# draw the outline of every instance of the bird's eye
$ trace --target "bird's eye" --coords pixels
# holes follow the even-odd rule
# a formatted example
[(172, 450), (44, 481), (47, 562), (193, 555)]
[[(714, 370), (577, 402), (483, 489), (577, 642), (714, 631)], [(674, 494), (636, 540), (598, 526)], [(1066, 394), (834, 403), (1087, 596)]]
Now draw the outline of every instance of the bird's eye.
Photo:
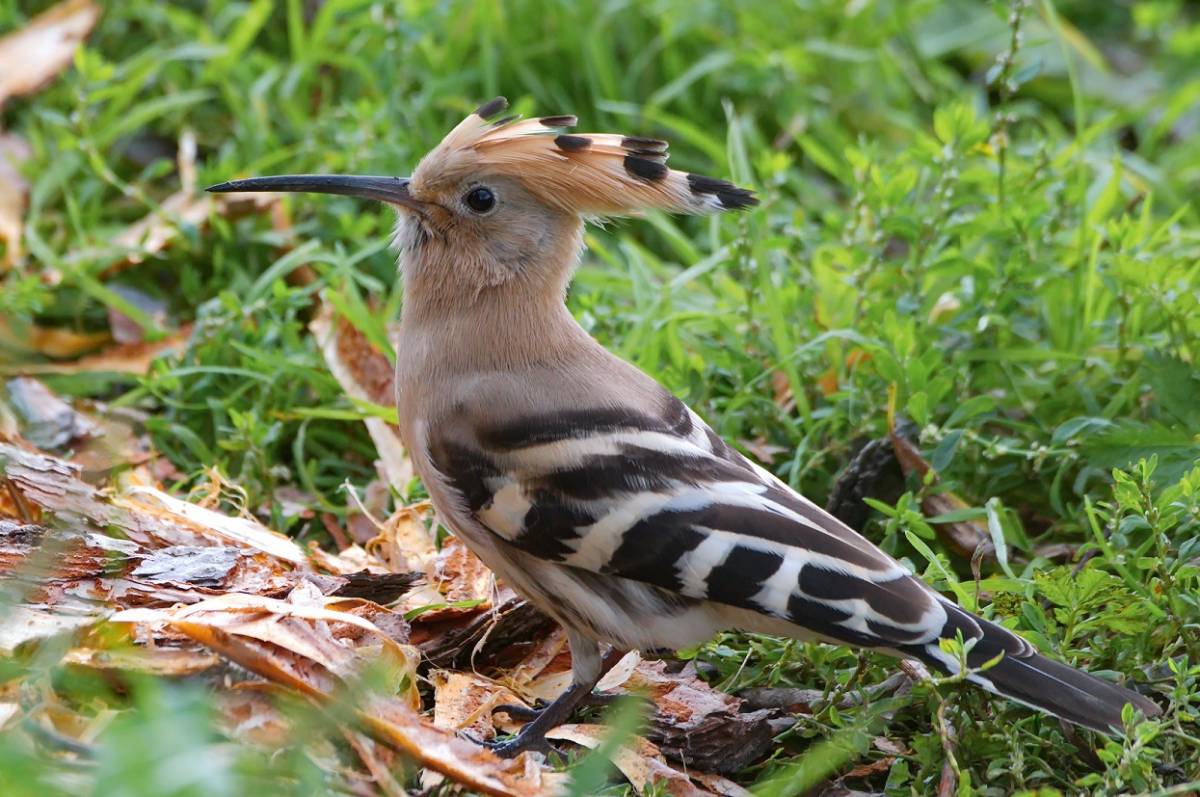
[(477, 213), (486, 213), (492, 209), (495, 205), (496, 200), (494, 194), (489, 188), (480, 186), (473, 189), (465, 196), (464, 200), (468, 207)]

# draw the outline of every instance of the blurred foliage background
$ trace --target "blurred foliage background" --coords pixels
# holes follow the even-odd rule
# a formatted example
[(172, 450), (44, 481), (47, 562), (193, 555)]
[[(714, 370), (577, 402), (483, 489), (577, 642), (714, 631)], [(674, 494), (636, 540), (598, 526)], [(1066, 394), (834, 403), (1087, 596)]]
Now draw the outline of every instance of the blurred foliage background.
[[(142, 411), (182, 490), (216, 466), (270, 523), (303, 539), (326, 539), (320, 522), (281, 511), (278, 490), (300, 488), (321, 511), (347, 512), (343, 483), (366, 485), (375, 451), (304, 327), (320, 291), (362, 330), (379, 337), (402, 303), (388, 240), (393, 212), (340, 198), (287, 197), (285, 218), (163, 218), (178, 234), (170, 246), (120, 270), (140, 249), (117, 236), (179, 189), (178, 143), (194, 141), (199, 185), (255, 174), (313, 172), (404, 174), (465, 112), (500, 93), (522, 114), (577, 113), (582, 127), (670, 139), (674, 164), (756, 187), (765, 202), (756, 212), (725, 219), (646, 218), (594, 229), (569, 304), (593, 335), (667, 384), (733, 441), (819, 502), (862, 443), (887, 433), (889, 406), (915, 423), (919, 446), (942, 477), (883, 507), (867, 533), (948, 591), (972, 599), (970, 561), (941, 547), (919, 506), (926, 495), (953, 490), (968, 503), (955, 517), (983, 522), (1008, 561), (986, 567), (987, 611), (1067, 661), (1148, 681), (1172, 708), (1147, 736), (1100, 743), (1097, 761), (1052, 721), (974, 693), (949, 691), (962, 793), (1008, 794), (1025, 788), (1138, 794), (1200, 777), (1196, 684), (1200, 669), (1200, 441), (1200, 44), (1200, 15), (1183, 0), (1025, 2), (604, 0), (268, 0), (110, 3), (72, 69), (42, 94), (3, 105), (0, 122), (31, 144), (24, 256), (0, 275), (0, 370), (33, 372), (55, 359), (31, 343), (34, 327), (102, 333), (119, 310), (152, 341), (194, 322), (182, 354), (157, 361), (144, 378), (91, 372), (45, 376), (56, 390)], [(280, 762), (221, 755), (198, 692), (155, 686), (105, 740), (106, 764), (121, 774), (93, 781), (101, 794), (237, 794)], [(891, 662), (843, 651), (729, 634), (696, 653), (725, 688), (883, 680)], [(889, 721), (907, 751), (869, 783), (887, 794), (929, 794), (946, 759), (932, 724), (943, 697), (931, 690)], [(878, 718), (827, 708), (780, 737), (778, 758), (742, 774), (750, 784), (803, 757), (815, 739), (838, 738), (858, 757), (882, 757), (870, 744)], [(59, 793), (65, 780), (0, 742), (0, 784), (11, 794)], [(19, 27), (49, 3), (0, 0), (0, 32)], [(1096, 549), (1085, 590), (1050, 544), (1068, 544), (1069, 559)], [(146, 754), (200, 769), (206, 777), (163, 779)], [(304, 794), (321, 782), (306, 772), (286, 782)]]

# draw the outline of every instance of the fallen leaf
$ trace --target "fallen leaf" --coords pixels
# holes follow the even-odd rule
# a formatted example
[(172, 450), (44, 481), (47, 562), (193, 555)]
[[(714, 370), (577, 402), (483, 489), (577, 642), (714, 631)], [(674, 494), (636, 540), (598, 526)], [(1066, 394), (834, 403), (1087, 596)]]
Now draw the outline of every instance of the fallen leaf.
[[(188, 324), (155, 342), (120, 343), (71, 362), (31, 362), (14, 367), (0, 366), (0, 372), (7, 370), (33, 374), (54, 373), (127, 373), (142, 374), (150, 371), (150, 364), (160, 357), (181, 352), (187, 347), (187, 339), (192, 333), (192, 324)], [(68, 339), (62, 336), (75, 334), (61, 330), (40, 330), (49, 338), (43, 338), (36, 348), (37, 352), (51, 356), (73, 356), (78, 345), (90, 349), (109, 340), (108, 331), (95, 337), (81, 336)], [(4, 341), (5, 327), (0, 319), (0, 342)]]
[(400, 508), (378, 527), (376, 537), (366, 543), (366, 552), (378, 559), (389, 571), (426, 571), (431, 567), (438, 554), (433, 536), (425, 526), (424, 518), (431, 509), (431, 504), (427, 501)]
[(62, 70), (72, 63), (76, 49), (92, 30), (100, 15), (100, 7), (89, 0), (65, 0), (33, 18), (27, 26), (0, 38), (0, 63), (5, 67), (0, 73), (0, 108), (10, 96), (26, 95), (35, 91), (52, 79)]
[(94, 624), (109, 613), (105, 608), (94, 606), (58, 606), (52, 610), (42, 607), (18, 605), (5, 607), (0, 618), (0, 657), (13, 655), (17, 649), (29, 643), (40, 642), (57, 637), (71, 635)]
[(436, 670), (427, 676), (434, 687), (434, 707), (433, 722), (436, 727), (454, 731), (465, 731), (477, 740), (486, 741), (495, 738), (497, 723), (505, 731), (511, 731), (520, 725), (511, 721), (505, 722), (506, 714), (493, 715), (493, 707), (504, 704), (523, 704), (522, 700), (502, 684), (473, 673)]
[(153, 487), (138, 486), (127, 489), (124, 494), (112, 498), (114, 505), (137, 509), (146, 512), (154, 511), (153, 504), (147, 503), (142, 499), (148, 499), (179, 519), (215, 535), (248, 547), (252, 547), (289, 562), (300, 563), (307, 561), (303, 549), (287, 536), (268, 529), (256, 520), (243, 517), (233, 517), (181, 500)]
[(527, 797), (560, 793), (562, 779), (551, 772), (544, 772), (525, 753), (513, 760), (499, 759), (490, 751), (459, 737), (454, 733), (425, 724), (417, 714), (396, 701), (374, 700), (358, 713), (361, 721), (377, 735), (420, 763), (447, 776), (466, 787), (497, 797)]
[(144, 262), (148, 258), (166, 249), (180, 236), (182, 227), (203, 228), (210, 217), (236, 218), (268, 211), (279, 199), (275, 194), (255, 192), (215, 195), (197, 192), (194, 187), (176, 192), (160, 202), (156, 210), (124, 229), (112, 238), (112, 245), (128, 250), (124, 259), (105, 270), (102, 276), (109, 278), (126, 269)]
[(344, 728), (343, 734), (368, 770), (375, 785), (387, 797), (405, 797), (408, 793), (392, 774), (394, 766), (395, 753), (391, 748), (384, 746), (362, 733)]
[(157, 584), (180, 584), (216, 588), (224, 586), (238, 563), (244, 549), (216, 546), (211, 547), (173, 546), (153, 552), (132, 571), (130, 577)]
[(22, 420), (21, 433), (24, 438), (36, 447), (47, 450), (60, 448), (79, 439), (94, 435), (97, 430), (97, 426), (37, 380), (25, 376), (8, 381), (6, 387), (11, 405)]
[(20, 567), (24, 565), (49, 530), (44, 527), (33, 524), (28, 524), (13, 520), (0, 519), (0, 574), (10, 575)]
[(257, 688), (243, 688), (262, 686), (261, 682), (229, 690), (222, 690), (215, 695), (219, 716), (229, 734), (236, 739), (268, 749), (278, 750), (287, 746), (293, 741), (292, 724), (278, 707), (265, 690)]
[[(165, 302), (130, 286), (114, 284), (108, 287), (111, 291), (142, 312), (152, 321), (154, 327), (161, 328), (167, 326), (168, 318), (167, 306)], [(114, 307), (110, 306), (107, 311), (109, 328), (114, 340), (119, 344), (136, 344), (144, 341), (146, 331), (140, 324), (124, 313)]]
[(384, 574), (389, 573), (388, 567), (377, 557), (369, 553), (359, 545), (353, 545), (334, 554), (319, 547), (316, 542), (312, 540), (309, 544), (308, 553), (313, 562), (319, 567), (327, 572), (340, 575), (347, 575), (359, 572), (366, 572), (376, 574)]
[(773, 398), (774, 402), (782, 410), (789, 412), (795, 408), (796, 404), (792, 391), (790, 381), (786, 373), (782, 371), (776, 370), (771, 372), (771, 379)]
[[(18, 320), (0, 317), (0, 345), (20, 351), (40, 354), (56, 358), (69, 358), (95, 349), (111, 340), (111, 334), (107, 331), (83, 333), (65, 329), (41, 327), (33, 324), (22, 323)], [(32, 373), (38, 370), (36, 365), (32, 369), (22, 365), (19, 370), (23, 373)], [(4, 365), (4, 370), (10, 372), (17, 370)]]
[(760, 436), (752, 440), (741, 440), (741, 446), (759, 462), (766, 465), (773, 464), (779, 455), (789, 450), (785, 447), (770, 443), (765, 436)]
[[(931, 524), (940, 539), (960, 556), (972, 558), (979, 549), (985, 558), (994, 558), (994, 549), (987, 529), (972, 519)], [(915, 474), (923, 480), (933, 467), (924, 458), (915, 444), (905, 436), (892, 429), (889, 434), (893, 449), (905, 476)], [(969, 503), (951, 491), (936, 492), (927, 491), (921, 502), (922, 513), (927, 517), (934, 517), (972, 507)]]
[[(711, 797), (712, 793), (695, 785), (685, 774), (669, 766), (662, 758), (658, 748), (646, 739), (635, 736), (616, 750), (610, 759), (640, 795), (650, 790), (655, 794), (666, 794), (675, 797)], [(612, 729), (605, 726), (590, 724), (566, 724), (553, 729), (546, 734), (546, 738), (573, 742), (591, 749), (599, 746)]]
[(743, 713), (741, 699), (715, 689), (697, 677), (690, 663), (678, 672), (668, 672), (665, 662), (641, 661), (614, 691), (647, 697), (656, 709), (646, 733), (669, 757), (682, 762), (690, 769), (726, 774), (735, 773), (765, 755), (772, 746), (774, 735), (768, 722), (770, 712), (765, 710)]
[(689, 772), (692, 780), (704, 788), (720, 797), (753, 797), (752, 793), (738, 784), (722, 776), (713, 773)]
[(884, 757), (855, 767), (843, 775), (841, 779), (855, 779), (867, 777), (887, 772), (896, 759), (893, 755)]
[[(346, 516), (346, 527), (354, 541), (361, 544), (368, 543), (380, 533), (380, 525), (377, 518), (386, 517), (391, 503), (391, 490), (384, 475), (382, 479), (375, 479), (368, 483), (360, 500), (357, 493), (348, 491), (349, 506)], [(382, 470), (382, 461), (376, 461), (377, 470)]]
[(88, 670), (108, 672), (136, 673), (167, 677), (186, 677), (195, 675), (219, 665), (220, 659), (214, 654), (199, 648), (139, 647), (121, 649), (98, 649), (87, 647), (74, 648), (67, 652), (60, 662), (64, 665)]
[(466, 617), (457, 617), (437, 623), (416, 623), (413, 629), (413, 641), (433, 666), (447, 668), (475, 668), (511, 665), (521, 660), (531, 646), (558, 626), (553, 621), (534, 607), (508, 590), (502, 593), (493, 610)]
[(872, 742), (872, 746), (879, 751), (895, 756), (909, 755), (911, 751), (904, 745), (886, 737), (873, 737)]
[[(508, 670), (505, 682), (520, 691), (529, 685), (532, 681), (543, 673), (549, 665), (567, 649), (567, 634), (562, 627), (556, 626), (549, 634), (534, 642), (532, 648), (516, 666)], [(597, 688), (603, 689), (608, 688), (606, 684)], [(623, 678), (618, 682), (624, 682)]]
[[(372, 346), (365, 336), (343, 319), (334, 317), (334, 312), (330, 303), (324, 303), (309, 327), (320, 348), (329, 369), (348, 396), (357, 400), (388, 406), (394, 406), (394, 380), (393, 369), (386, 357)], [(364, 422), (382, 462), (390, 484), (401, 495), (406, 494), (414, 474), (411, 462), (400, 441), (398, 429), (380, 418), (370, 416)]]
[(28, 184), (22, 176), (20, 165), (31, 157), (31, 150), (24, 140), (14, 134), (0, 134), (0, 240), (5, 244), (5, 257), (0, 263), (0, 268), (11, 266), (23, 257), (22, 237)]
[(494, 575), (471, 550), (457, 537), (452, 536), (447, 538), (437, 556), (435, 570), (436, 582), (447, 604), (476, 603), (474, 608), (459, 610), (451, 608), (432, 613), (425, 620), (443, 619), (458, 613), (473, 613), (490, 609), (495, 583)]
[(363, 570), (357, 572), (345, 573), (341, 578), (344, 583), (336, 589), (335, 594), (342, 597), (363, 598), (382, 605), (390, 604), (408, 592), (417, 584), (423, 582), (424, 576), (418, 572), (396, 573), (374, 573)]
[(82, 526), (100, 530), (116, 529), (132, 542), (154, 548), (175, 545), (233, 544), (263, 552), (281, 561), (296, 565), (307, 565), (307, 558), (303, 550), (289, 538), (268, 529), (255, 520), (229, 516), (176, 498), (155, 488), (136, 484), (116, 494), (103, 494), (80, 479), (81, 468), (76, 464), (42, 454), (32, 453), (12, 444), (0, 443), (0, 476), (26, 501), (78, 528)]
[(350, 613), (330, 608), (327, 599), (310, 589), (299, 588), (287, 602), (257, 596), (229, 594), (175, 610), (130, 610), (113, 615), (112, 622), (170, 625), (254, 673), (322, 701), (332, 698), (345, 679), (380, 661), (380, 648), (371, 646), (369, 656), (334, 633), (338, 624), (369, 630), (397, 671), (407, 673), (408, 691), (400, 697), (369, 694), (359, 697), (358, 718), (373, 734), (406, 755), (468, 787), (487, 794), (520, 797), (545, 793), (536, 770), (531, 778), (522, 759), (507, 762), (447, 731), (426, 723), (415, 710), (418, 699), (415, 682), (416, 652), (397, 644), (373, 624)]

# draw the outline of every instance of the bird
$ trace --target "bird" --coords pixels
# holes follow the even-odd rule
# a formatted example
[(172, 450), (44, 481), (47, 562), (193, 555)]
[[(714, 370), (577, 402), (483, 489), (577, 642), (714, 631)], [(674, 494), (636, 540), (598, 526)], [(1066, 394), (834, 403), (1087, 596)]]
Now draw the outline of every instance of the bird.
[[(568, 132), (578, 124), (574, 115), (497, 118), (508, 106), (500, 96), (476, 108), (423, 157), (410, 176), (288, 175), (239, 179), (211, 186), (209, 192), (268, 191), (338, 194), (380, 201), (398, 210), (394, 236), (404, 288), (395, 367), (399, 434), (442, 522), (506, 583), (565, 628), (572, 659), (572, 682), (556, 700), (527, 714), (519, 734), (491, 745), (502, 756), (546, 747), (545, 732), (566, 721), (590, 696), (606, 667), (605, 648), (658, 652), (695, 646), (728, 629), (853, 646), (911, 659), (1080, 726), (1111, 733), (1121, 728), (1126, 703), (1150, 718), (1161, 712), (1153, 700), (1043, 655), (1021, 636), (957, 605), (912, 574), (905, 566), (727, 443), (696, 412), (652, 377), (605, 349), (575, 320), (564, 299), (582, 253), (584, 224), (653, 210), (684, 214), (748, 211), (760, 203), (755, 194), (728, 181), (670, 168), (667, 142), (650, 137)], [(953, 656), (941, 643), (963, 639), (966, 657)]]

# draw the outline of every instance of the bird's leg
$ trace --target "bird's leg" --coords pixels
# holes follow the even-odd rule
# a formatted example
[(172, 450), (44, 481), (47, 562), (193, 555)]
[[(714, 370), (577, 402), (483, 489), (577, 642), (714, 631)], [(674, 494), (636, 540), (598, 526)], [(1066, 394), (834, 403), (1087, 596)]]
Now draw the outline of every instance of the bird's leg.
[(546, 732), (565, 722), (570, 716), (589, 696), (605, 670), (608, 663), (601, 657), (599, 646), (595, 641), (574, 631), (568, 631), (568, 639), (572, 656), (572, 683), (558, 698), (542, 708), (528, 709), (524, 707), (498, 706), (492, 711), (503, 711), (518, 719), (532, 718), (515, 737), (503, 742), (489, 744), (493, 752), (503, 757), (512, 757), (527, 749), (534, 749), (546, 752), (549, 746), (545, 738)]

